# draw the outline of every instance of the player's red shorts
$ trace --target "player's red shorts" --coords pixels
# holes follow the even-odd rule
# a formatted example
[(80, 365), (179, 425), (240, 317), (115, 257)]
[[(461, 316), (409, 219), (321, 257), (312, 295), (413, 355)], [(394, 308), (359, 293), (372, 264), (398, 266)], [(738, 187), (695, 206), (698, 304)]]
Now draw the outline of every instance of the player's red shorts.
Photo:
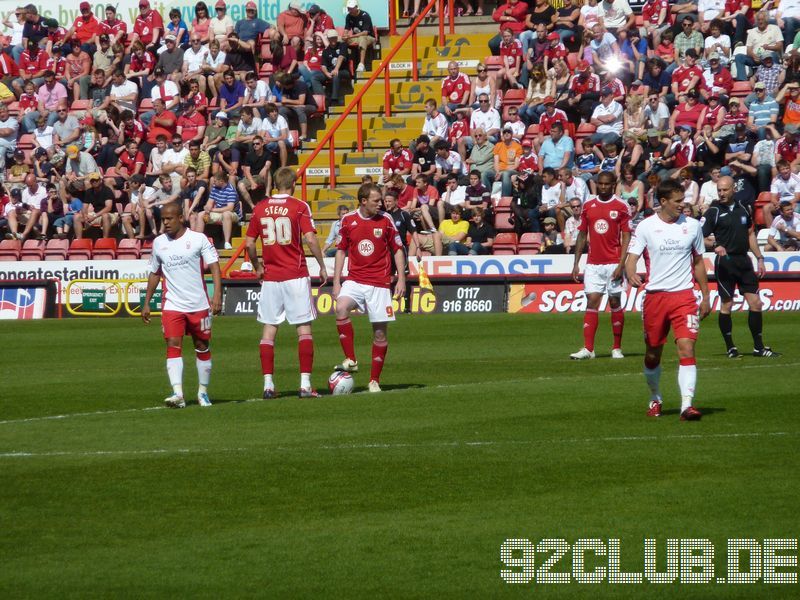
[(685, 290), (677, 292), (647, 292), (643, 303), (642, 316), (644, 324), (645, 342), (651, 347), (663, 346), (666, 342), (669, 331), (672, 327), (675, 340), (685, 338), (696, 340), (698, 335), (699, 325), (699, 309), (693, 290)]
[(165, 338), (181, 338), (186, 334), (198, 339), (208, 341), (211, 337), (211, 317), (210, 312), (207, 308), (206, 310), (187, 313), (167, 310), (163, 311), (161, 317), (163, 334)]

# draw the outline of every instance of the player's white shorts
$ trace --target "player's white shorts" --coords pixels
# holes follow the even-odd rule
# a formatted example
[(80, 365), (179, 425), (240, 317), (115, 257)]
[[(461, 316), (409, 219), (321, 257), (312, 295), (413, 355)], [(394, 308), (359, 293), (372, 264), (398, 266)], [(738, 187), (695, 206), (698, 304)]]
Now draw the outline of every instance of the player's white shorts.
[(311, 292), (311, 286), (309, 276), (280, 282), (268, 281), (262, 282), (257, 319), (261, 323), (272, 325), (279, 325), (285, 321), (293, 325), (309, 322), (315, 319), (317, 315)]
[(605, 264), (601, 265), (587, 264), (585, 268), (584, 277), (584, 289), (587, 294), (594, 293), (608, 294), (610, 296), (619, 296), (625, 289), (624, 279), (621, 277), (617, 280), (612, 279), (613, 273), (619, 264)]
[(389, 322), (395, 320), (390, 289), (357, 283), (351, 280), (347, 280), (343, 284), (341, 289), (340, 296), (346, 296), (354, 300), (359, 310), (368, 314), (369, 321), (373, 323), (378, 322)]

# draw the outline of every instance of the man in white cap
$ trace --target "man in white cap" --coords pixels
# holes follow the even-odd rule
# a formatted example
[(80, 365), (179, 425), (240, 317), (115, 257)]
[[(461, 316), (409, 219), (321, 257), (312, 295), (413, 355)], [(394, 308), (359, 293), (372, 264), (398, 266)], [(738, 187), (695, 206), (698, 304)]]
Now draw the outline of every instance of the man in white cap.
[(169, 80), (179, 83), (182, 79), (182, 70), (184, 59), (184, 50), (178, 46), (176, 36), (172, 33), (168, 33), (165, 37), (165, 42), (166, 50), (160, 53), (156, 65), (156, 70), (162, 68), (165, 72)]
[(300, 50), (302, 46), (302, 42), (308, 25), (308, 20), (304, 10), (299, 2), (292, 0), (288, 5), (287, 9), (279, 14), (277, 20), (277, 34), (280, 38), (284, 46), (291, 44), (296, 50)]
[(342, 81), (349, 81), (351, 77), (348, 66), (349, 60), (347, 45), (339, 40), (339, 36), (336, 29), (330, 29), (325, 32), (329, 43), (323, 53), (321, 71), (311, 73), (312, 79), (320, 72), (324, 78), (325, 83), (331, 82), (331, 89), (328, 98), (331, 104), (340, 103), (343, 99), (341, 92), (341, 85)]
[(365, 64), (366, 58), (366, 53), (369, 48), (375, 45), (376, 40), (373, 36), (374, 28), (370, 15), (366, 12), (360, 9), (357, 0), (347, 0), (346, 7), (348, 13), (345, 20), (345, 32), (342, 39), (350, 45), (357, 45), (359, 49), (359, 63), (356, 70), (361, 73), (366, 70)]

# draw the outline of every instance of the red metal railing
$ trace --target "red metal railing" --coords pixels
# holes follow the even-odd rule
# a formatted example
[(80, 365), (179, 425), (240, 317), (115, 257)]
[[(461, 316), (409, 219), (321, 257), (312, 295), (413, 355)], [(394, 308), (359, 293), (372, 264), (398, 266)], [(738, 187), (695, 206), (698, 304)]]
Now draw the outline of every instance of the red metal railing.
[[(319, 141), (310, 155), (298, 169), (297, 174), (301, 181), (302, 198), (307, 197), (307, 176), (306, 172), (313, 161), (321, 151), (327, 147), (329, 151), (329, 188), (334, 188), (336, 184), (336, 175), (335, 134), (340, 125), (355, 111), (357, 119), (357, 147), (359, 152), (363, 151), (364, 145), (362, 100), (365, 94), (379, 77), (383, 74), (385, 91), (384, 98), (384, 113), (386, 117), (391, 117), (391, 94), (390, 65), (392, 60), (402, 46), (411, 38), (412, 42), (412, 79), (417, 82), (419, 76), (418, 65), (417, 28), (436, 4), (439, 9), (439, 45), (443, 46), (445, 42), (445, 7), (447, 3), (449, 15), (449, 29), (451, 34), (455, 32), (454, 19), (454, 0), (430, 0), (400, 39), (391, 49), (334, 123), (330, 129)], [(228, 260), (222, 270), (223, 276), (227, 275), (228, 271), (243, 252), (246, 244), (242, 243)], [(396, 14), (394, 0), (390, 0), (390, 31), (396, 30)]]

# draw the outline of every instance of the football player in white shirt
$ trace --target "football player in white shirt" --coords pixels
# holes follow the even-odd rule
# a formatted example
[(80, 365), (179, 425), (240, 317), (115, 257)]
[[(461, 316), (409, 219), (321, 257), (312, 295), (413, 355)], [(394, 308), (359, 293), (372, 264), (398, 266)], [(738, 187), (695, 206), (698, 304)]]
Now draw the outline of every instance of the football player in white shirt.
[[(651, 393), (648, 416), (661, 416), (662, 397), (660, 392), (661, 356), (670, 326), (673, 330), (679, 358), (678, 380), (681, 396), (681, 420), (700, 420), (702, 413), (692, 406), (696, 381), (696, 362), (694, 349), (700, 323), (710, 312), (709, 292), (706, 269), (703, 261), (704, 241), (700, 222), (682, 215), (684, 190), (678, 182), (670, 179), (659, 184), (656, 192), (662, 210), (642, 221), (638, 226), (631, 240), (625, 265), (627, 279), (632, 286), (640, 287), (645, 284), (637, 272), (637, 260), (647, 250), (650, 260), (645, 299), (642, 309), (646, 344), (644, 374)], [(694, 280), (700, 287), (702, 298), (698, 309), (694, 291)]]
[[(199, 386), (196, 400), (200, 406), (211, 406), (208, 391), (212, 364), (209, 344), (211, 336), (211, 313), (219, 314), (221, 310), (221, 274), (217, 252), (206, 236), (186, 228), (181, 202), (175, 202), (163, 206), (161, 213), (162, 223), (165, 233), (155, 239), (149, 268), (150, 272), (145, 299), (141, 314), (144, 324), (150, 324), (150, 301), (162, 277), (165, 279), (162, 316), (162, 327), (167, 347), (167, 371), (174, 394), (165, 399), (165, 405), (170, 408), (185, 408), (185, 404), (182, 382), (183, 367), (182, 350), (183, 335), (191, 335), (195, 346)], [(214, 293), (209, 305), (203, 273), (204, 264), (210, 271), (213, 279)]]

